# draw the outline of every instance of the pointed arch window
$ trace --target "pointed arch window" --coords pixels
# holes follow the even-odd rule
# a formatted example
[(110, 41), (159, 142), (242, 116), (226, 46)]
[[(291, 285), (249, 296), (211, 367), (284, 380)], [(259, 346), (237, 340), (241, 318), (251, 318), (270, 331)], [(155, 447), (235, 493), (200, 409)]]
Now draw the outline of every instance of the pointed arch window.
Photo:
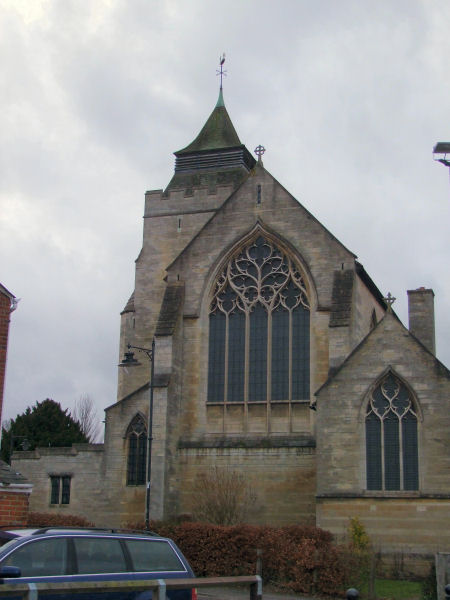
[(306, 287), (300, 271), (292, 260), (270, 240), (260, 235), (246, 246), (228, 262), (217, 280), (210, 309), (208, 380), (208, 402), (220, 403), (245, 402), (292, 401), (310, 400), (310, 311)]
[(147, 438), (147, 428), (144, 420), (141, 415), (136, 415), (131, 422), (128, 428), (127, 433), (128, 456), (127, 457), (127, 485), (142, 485), (146, 483)]
[(411, 394), (399, 378), (389, 372), (371, 394), (367, 408), (365, 423), (366, 427), (366, 449), (367, 489), (392, 491), (397, 490), (418, 490), (419, 485), (418, 476), (418, 449), (417, 416)]

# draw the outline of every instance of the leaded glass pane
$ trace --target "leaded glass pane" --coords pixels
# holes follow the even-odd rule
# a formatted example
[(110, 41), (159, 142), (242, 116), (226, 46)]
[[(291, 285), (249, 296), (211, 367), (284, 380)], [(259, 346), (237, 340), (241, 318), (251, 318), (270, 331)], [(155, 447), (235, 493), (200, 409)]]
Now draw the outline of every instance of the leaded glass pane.
[(367, 490), (382, 490), (382, 466), (381, 443), (381, 420), (373, 413), (366, 418), (366, 460), (367, 482)]
[(134, 432), (129, 435), (128, 461), (127, 480), (127, 485), (136, 485), (136, 474), (137, 458), (137, 436)]
[(419, 486), (418, 477), (418, 450), (417, 427), (417, 419), (414, 414), (408, 413), (402, 420), (403, 454), (403, 467), (404, 489), (407, 490), (418, 490)]
[(228, 319), (229, 325), (228, 373), (228, 387), (227, 400), (230, 402), (244, 402), (245, 366), (245, 324), (246, 318), (244, 313), (237, 312), (230, 315)]
[(209, 337), (209, 351), (208, 374), (208, 402), (224, 402), (225, 364), (225, 347), (226, 325), (226, 315), (220, 312), (217, 312), (210, 315), (209, 324), (210, 324)]
[(58, 476), (52, 476), (50, 477), (51, 485), (51, 504), (59, 504), (59, 499), (60, 481), (60, 477)]
[(69, 504), (70, 502), (70, 491), (71, 477), (69, 476), (65, 476), (61, 477), (62, 481), (61, 504)]
[(272, 385), (271, 396), (272, 400), (289, 400), (289, 330), (290, 316), (288, 311), (278, 308), (272, 315)]
[(310, 399), (310, 338), (309, 311), (300, 304), (292, 313), (292, 400)]
[(384, 426), (384, 450), (385, 472), (385, 490), (400, 490), (400, 457), (399, 453), (400, 449), (399, 442), (399, 421), (397, 416), (390, 411), (383, 422)]
[(147, 439), (145, 435), (140, 435), (138, 439), (138, 444), (137, 467), (136, 469), (137, 473), (136, 480), (136, 484), (139, 485), (145, 484), (146, 478), (146, 466), (147, 444)]
[(264, 307), (259, 304), (257, 304), (250, 316), (250, 341), (249, 364), (249, 401), (266, 401), (267, 395), (267, 313)]

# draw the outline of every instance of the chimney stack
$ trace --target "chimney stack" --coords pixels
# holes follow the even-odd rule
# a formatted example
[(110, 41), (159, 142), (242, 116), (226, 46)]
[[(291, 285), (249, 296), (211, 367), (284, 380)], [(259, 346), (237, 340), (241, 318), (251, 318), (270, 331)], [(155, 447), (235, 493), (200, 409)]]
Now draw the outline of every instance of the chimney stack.
[(409, 326), (410, 332), (421, 341), (424, 346), (435, 355), (435, 331), (434, 308), (434, 293), (432, 289), (427, 289), (422, 287), (415, 290), (407, 290), (408, 298)]

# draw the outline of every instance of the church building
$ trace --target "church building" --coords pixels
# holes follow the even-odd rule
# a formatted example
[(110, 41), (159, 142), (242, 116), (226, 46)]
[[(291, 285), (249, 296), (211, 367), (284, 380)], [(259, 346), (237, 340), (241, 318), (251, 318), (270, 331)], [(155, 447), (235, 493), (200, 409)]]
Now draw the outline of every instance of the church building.
[[(83, 515), (99, 525), (117, 526), (144, 520), (148, 461), (147, 440), (151, 427), (150, 519), (195, 515), (197, 481), (215, 470), (235, 471), (245, 478), (257, 501), (248, 521), (263, 524), (315, 524), (343, 536), (352, 517), (358, 517), (377, 546), (387, 552), (403, 551), (421, 557), (450, 546), (450, 372), (435, 356), (433, 290), (422, 288), (409, 291), (409, 329), (400, 322), (392, 307), (393, 296), (381, 293), (354, 254), (308, 211), (263, 167), (263, 147), (256, 148), (256, 159), (241, 142), (226, 109), (221, 88), (216, 106), (195, 140), (176, 153), (174, 174), (166, 188), (145, 193), (143, 246), (136, 261), (135, 287), (121, 315), (120, 360), (127, 351), (130, 368), (119, 368), (117, 401), (106, 409), (105, 444), (75, 445), (71, 448), (44, 448), (14, 454), (14, 466), (35, 484), (30, 509)], [(51, 495), (56, 478), (70, 486), (69, 494)], [(154, 409), (149, 420), (150, 398)]]

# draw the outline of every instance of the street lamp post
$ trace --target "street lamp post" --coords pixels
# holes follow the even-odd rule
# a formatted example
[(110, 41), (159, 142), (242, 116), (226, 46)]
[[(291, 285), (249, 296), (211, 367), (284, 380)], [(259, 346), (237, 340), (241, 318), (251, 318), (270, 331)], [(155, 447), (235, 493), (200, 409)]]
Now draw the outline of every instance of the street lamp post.
[(450, 167), (450, 142), (438, 142), (433, 149), (433, 156), (435, 160), (441, 163), (446, 167)]
[(148, 426), (147, 437), (147, 462), (146, 485), (145, 520), (145, 529), (149, 531), (150, 511), (151, 479), (152, 464), (153, 416), (154, 362), (155, 360), (155, 339), (152, 339), (151, 349), (130, 345), (132, 344), (127, 345), (128, 350), (119, 366), (125, 368), (139, 366), (142, 364), (134, 357), (134, 352), (130, 351), (133, 349), (145, 353), (151, 364), (149, 402)]
[(22, 448), (24, 451), (28, 450), (29, 446), (30, 445), (28, 441), (27, 436), (19, 435), (12, 435), (11, 433), (10, 440), (10, 445), (9, 462), (10, 466), (12, 461), (12, 456), (14, 449), (14, 442), (19, 439), (23, 440), (21, 444)]

